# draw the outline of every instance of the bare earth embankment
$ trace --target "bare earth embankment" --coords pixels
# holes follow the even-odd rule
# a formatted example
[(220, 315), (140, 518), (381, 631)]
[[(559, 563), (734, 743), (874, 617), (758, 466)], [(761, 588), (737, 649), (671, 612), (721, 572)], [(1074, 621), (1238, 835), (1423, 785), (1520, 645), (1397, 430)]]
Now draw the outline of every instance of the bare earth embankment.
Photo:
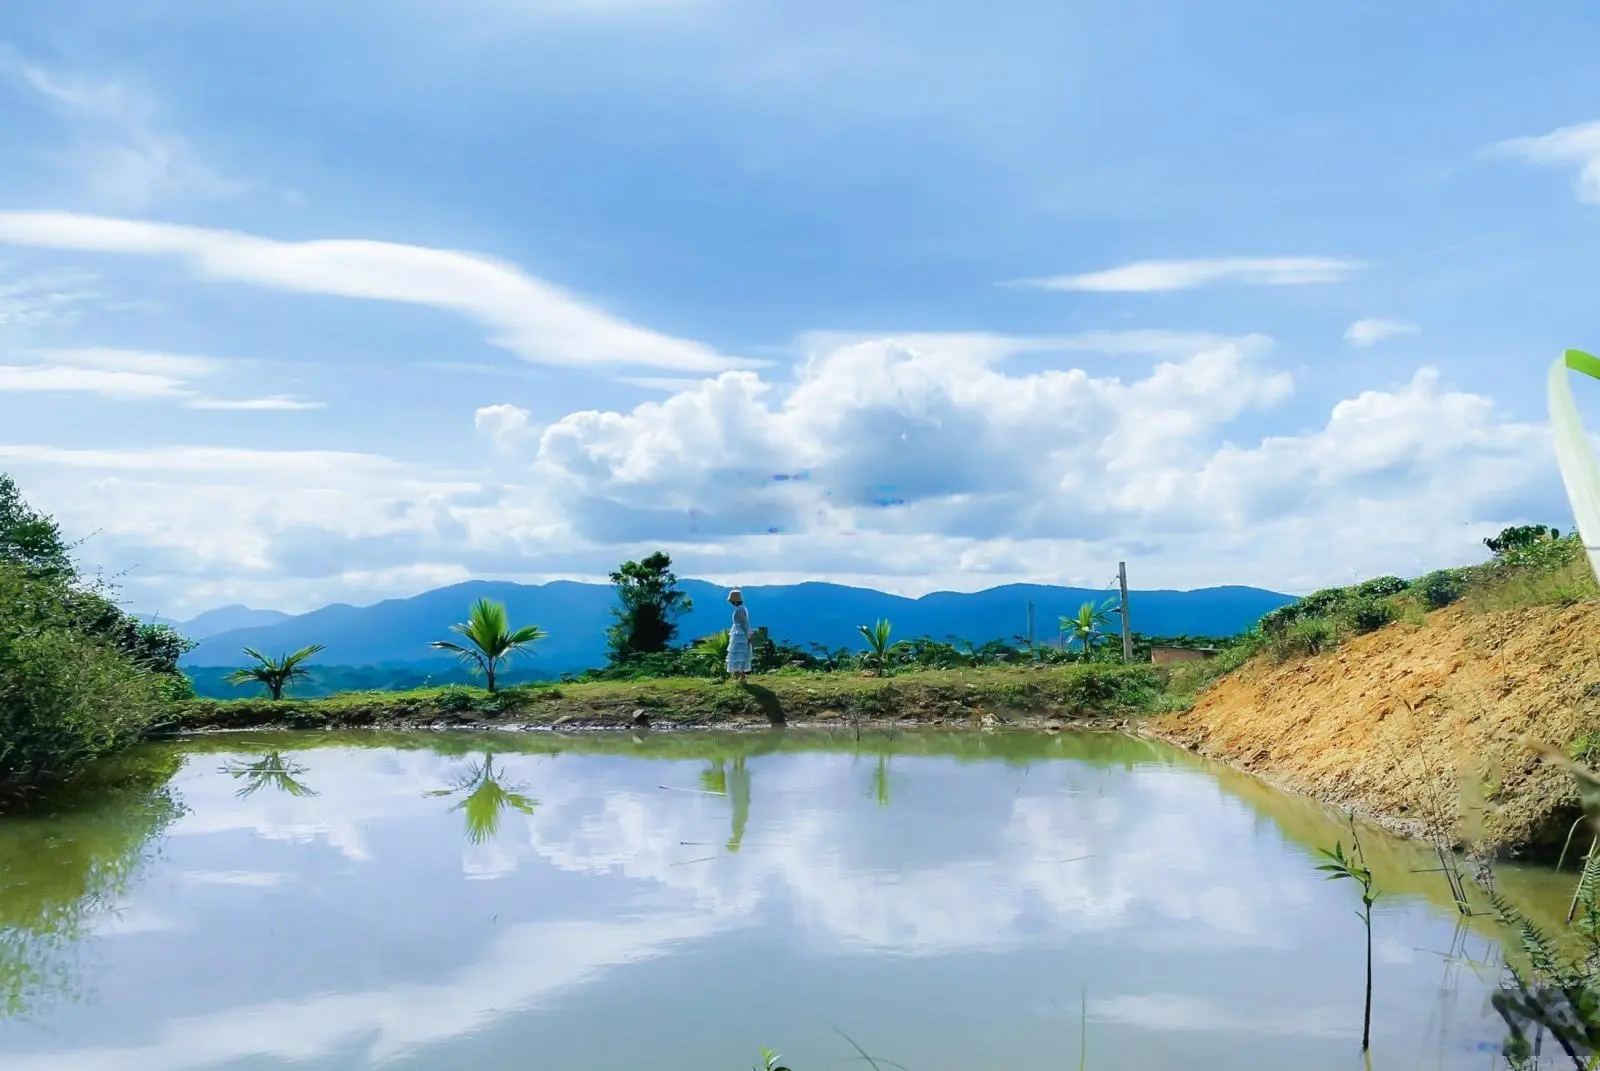
[[(1546, 606), (1487, 613), (1456, 606), (1428, 615), (1422, 623), (1397, 623), (1351, 639), (1332, 652), (1280, 662), (1261, 656), (1211, 685), (1188, 712), (1158, 716), (1146, 724), (1151, 734), (1414, 835), (1481, 836), (1511, 854), (1547, 855), (1559, 851), (1578, 812), (1571, 777), (1536, 758), (1521, 741), (1530, 736), (1581, 756), (1589, 740), (1600, 735), (1600, 607), (1588, 601), (1564, 607)], [(1586, 837), (1578, 836), (1575, 851), (1587, 849)]]

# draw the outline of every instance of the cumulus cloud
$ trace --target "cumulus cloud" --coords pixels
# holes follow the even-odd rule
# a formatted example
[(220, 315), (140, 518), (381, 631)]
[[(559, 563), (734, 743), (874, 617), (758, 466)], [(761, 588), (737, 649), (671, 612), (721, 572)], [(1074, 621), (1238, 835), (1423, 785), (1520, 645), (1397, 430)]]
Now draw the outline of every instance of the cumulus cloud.
[(169, 400), (191, 409), (234, 410), (300, 410), (321, 408), (323, 404), (286, 395), (251, 398), (219, 398), (197, 391), (191, 384), (193, 380), (217, 376), (226, 369), (227, 363), (214, 358), (101, 348), (45, 350), (11, 357), (28, 363), (0, 364), (0, 392), (83, 393), (124, 400)]
[(478, 254), (385, 242), (350, 239), (286, 242), (233, 232), (66, 213), (0, 213), (0, 244), (178, 258), (206, 277), (298, 292), (415, 304), (448, 310), (473, 319), (493, 330), (493, 342), (530, 361), (573, 366), (628, 365), (705, 372), (764, 364), (729, 358), (700, 343), (672, 337), (629, 324), (508, 263)]
[(1013, 285), (1046, 290), (1104, 292), (1172, 292), (1225, 282), (1247, 285), (1272, 286), (1340, 283), (1364, 266), (1351, 259), (1321, 256), (1294, 256), (1290, 257), (1225, 258), (1177, 260), (1147, 260), (1089, 273), (1062, 275), (1021, 280)]
[(1345, 330), (1344, 339), (1353, 345), (1367, 347), (1387, 339), (1403, 335), (1420, 333), (1417, 325), (1406, 321), (1372, 318), (1355, 321)]
[(1573, 181), (1574, 193), (1579, 201), (1586, 204), (1600, 204), (1600, 119), (1557, 129), (1543, 135), (1512, 138), (1491, 145), (1485, 151), (1487, 155), (1520, 159), (1534, 165), (1550, 167), (1576, 167), (1577, 173)]
[(538, 429), (531, 421), (528, 411), (512, 404), (497, 404), (477, 409), (474, 414), (474, 427), (488, 438), (501, 453), (511, 453), (537, 434)]
[(474, 414), (476, 429), (508, 453), (492, 465), (464, 470), (352, 452), (248, 450), (202, 446), (115, 450), (0, 443), (0, 463), (73, 532), (100, 532), (83, 553), (117, 571), (137, 566), (125, 582), (129, 597), (172, 613), (235, 601), (303, 610), (331, 601), (405, 594), (472, 576), (600, 578), (622, 557), (666, 546), (687, 574), (751, 584), (826, 579), (912, 594), (1024, 581), (1101, 583), (1117, 560), (1128, 560), (1137, 588), (1246, 582), (1295, 592), (1376, 573), (1415, 573), (1478, 556), (1480, 539), (1505, 524), (1557, 514), (1564, 506), (1544, 426), (1506, 418), (1488, 397), (1453, 390), (1435, 369), (1341, 401), (1311, 423), (1277, 414), (1295, 386), (1265, 337), (1210, 339), (1185, 357), (1157, 357), (1122, 375), (1093, 375), (1069, 364), (1009, 369), (1007, 345), (928, 335), (811, 346), (790, 378), (731, 371), (624, 411), (583, 410), (537, 426), (524, 408), (507, 403)]

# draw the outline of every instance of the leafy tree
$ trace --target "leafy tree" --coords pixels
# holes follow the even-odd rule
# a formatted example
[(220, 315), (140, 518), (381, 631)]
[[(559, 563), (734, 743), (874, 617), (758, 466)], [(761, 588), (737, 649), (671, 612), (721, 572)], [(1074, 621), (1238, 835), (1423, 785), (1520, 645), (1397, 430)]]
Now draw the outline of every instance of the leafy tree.
[(641, 560), (624, 562), (610, 577), (618, 598), (618, 605), (611, 610), (617, 622), (608, 630), (609, 658), (613, 663), (626, 663), (642, 655), (666, 651), (677, 634), (677, 619), (692, 608), (692, 602), (678, 586), (678, 579), (671, 569), (671, 557), (663, 552), (656, 552)]
[(1111, 624), (1111, 609), (1113, 602), (1108, 602), (1097, 607), (1091, 602), (1084, 602), (1075, 616), (1064, 616), (1060, 619), (1061, 629), (1068, 639), (1079, 644), (1081, 649), (1081, 660), (1087, 662), (1092, 658), (1094, 645), (1105, 635), (1105, 629)]
[(872, 625), (859, 625), (858, 630), (868, 644), (868, 653), (879, 674), (883, 675), (888, 672), (889, 666), (891, 623), (886, 619), (880, 619)]
[(28, 506), (13, 479), (5, 473), (0, 473), (0, 560), (19, 564), (33, 573), (48, 578), (67, 579), (76, 577), (69, 550), (54, 520)]
[(1559, 539), (1559, 530), (1539, 524), (1513, 526), (1503, 529), (1498, 535), (1486, 538), (1483, 543), (1497, 558), (1519, 549), (1523, 549), (1538, 543)]
[(239, 668), (230, 673), (226, 679), (230, 683), (237, 685), (255, 682), (263, 684), (268, 690), (271, 700), (276, 701), (281, 699), (286, 686), (295, 681), (309, 677), (309, 669), (304, 663), (325, 648), (322, 644), (314, 644), (275, 659), (265, 655), (252, 648), (243, 648), (243, 654), (256, 661), (256, 665)]
[(488, 692), (495, 692), (497, 669), (502, 662), (529, 649), (534, 642), (545, 637), (546, 633), (538, 626), (530, 625), (514, 630), (510, 628), (505, 604), (487, 599), (480, 599), (471, 606), (468, 621), (450, 626), (451, 630), (462, 636), (466, 642), (436, 641), (430, 645), (435, 649), (451, 652), (485, 676)]

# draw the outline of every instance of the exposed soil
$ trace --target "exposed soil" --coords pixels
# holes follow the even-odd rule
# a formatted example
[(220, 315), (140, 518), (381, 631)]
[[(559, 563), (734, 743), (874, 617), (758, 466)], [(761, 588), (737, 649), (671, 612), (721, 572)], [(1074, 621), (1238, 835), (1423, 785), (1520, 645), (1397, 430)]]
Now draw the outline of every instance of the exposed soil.
[[(1493, 846), (1510, 855), (1548, 858), (1560, 851), (1579, 812), (1570, 775), (1538, 760), (1522, 741), (1531, 737), (1565, 749), (1575, 740), (1600, 730), (1600, 607), (1587, 603), (1482, 614), (1458, 606), (1430, 615), (1424, 624), (1398, 623), (1350, 641), (1334, 652), (1283, 664), (1260, 659), (1211, 685), (1189, 712), (1159, 716), (1146, 723), (1145, 731), (1295, 790), (1347, 808), (1409, 835), (1439, 835)], [(1574, 851), (1586, 850), (1587, 838), (1580, 831)]]

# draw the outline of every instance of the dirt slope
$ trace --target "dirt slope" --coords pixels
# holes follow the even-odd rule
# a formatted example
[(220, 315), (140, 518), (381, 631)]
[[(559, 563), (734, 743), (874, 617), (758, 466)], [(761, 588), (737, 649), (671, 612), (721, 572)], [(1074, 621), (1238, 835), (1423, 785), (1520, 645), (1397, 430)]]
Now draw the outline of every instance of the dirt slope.
[[(1539, 762), (1518, 741), (1530, 735), (1564, 748), (1579, 736), (1600, 731), (1600, 607), (1590, 603), (1482, 614), (1458, 606), (1430, 615), (1425, 624), (1396, 624), (1348, 642), (1335, 652), (1283, 664), (1261, 658), (1214, 684), (1189, 712), (1158, 717), (1148, 726), (1153, 734), (1415, 835), (1446, 828), (1451, 836), (1482, 836), (1512, 854), (1546, 855), (1559, 850), (1578, 811), (1569, 776)], [(1479, 792), (1483, 808), (1472, 803), (1472, 793)]]

